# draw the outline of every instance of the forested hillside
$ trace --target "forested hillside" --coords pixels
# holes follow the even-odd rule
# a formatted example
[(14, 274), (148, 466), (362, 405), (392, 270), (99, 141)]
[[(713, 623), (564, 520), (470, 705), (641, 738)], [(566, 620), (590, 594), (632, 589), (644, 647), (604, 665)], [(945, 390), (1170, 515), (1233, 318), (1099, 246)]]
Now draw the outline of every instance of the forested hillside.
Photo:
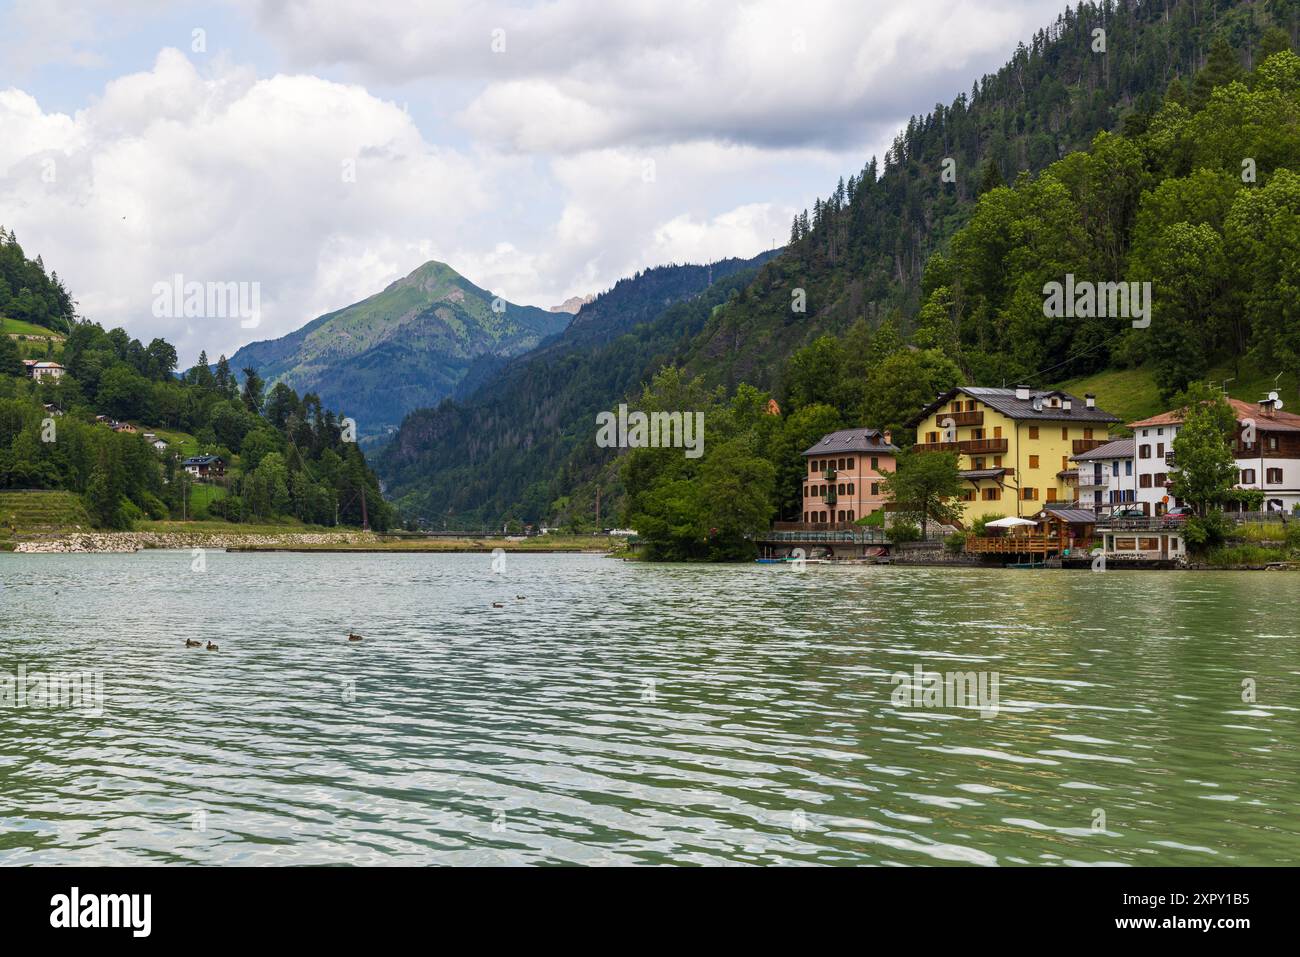
[[(788, 415), (816, 406), (818, 422), (899, 427), (940, 389), (957, 381), (992, 383), (1028, 378), (1037, 385), (1150, 361), (1167, 396), (1228, 351), (1258, 361), (1282, 361), (1284, 349), (1222, 331), (1238, 301), (1220, 300), (1207, 335), (1181, 336), (1177, 324), (1191, 322), (1192, 297), (1205, 283), (1182, 284), (1195, 265), (1151, 261), (1177, 244), (1154, 236), (1177, 219), (1147, 202), (1138, 264), (1130, 255), (1144, 195), (1166, 178), (1184, 176), (1196, 162), (1239, 177), (1244, 143), (1251, 143), (1262, 186), (1279, 163), (1289, 107), (1275, 102), (1284, 90), (1227, 92), (1267, 54), (1291, 46), (1300, 27), (1298, 2), (1171, 2), (1081, 4), (1016, 49), (1009, 64), (951, 102), (909, 122), (880, 164), (874, 158), (792, 223), (790, 245), (695, 327), (686, 322), (681, 339), (669, 343), (658, 324), (643, 326), (656, 345), (648, 350), (631, 335), (603, 346), (594, 368), (631, 368), (625, 354), (678, 365), (712, 394), (748, 382), (774, 394)], [(430, 521), (456, 514), (541, 521), (578, 514), (592, 520), (597, 479), (609, 504), (622, 507), (622, 482), (606, 451), (590, 448), (591, 413), (640, 390), (658, 368), (651, 363), (634, 382), (593, 372), (580, 387), (544, 375), (486, 401), (473, 417), (456, 405), (412, 415), (380, 467), (406, 509)], [(1157, 314), (1169, 320), (1157, 336), (1136, 337), (1098, 321), (1046, 322), (1042, 312), (1042, 282), (1070, 270), (1099, 283), (1158, 268), (1164, 283), (1179, 285), (1187, 300), (1157, 299)], [(779, 482), (771, 501), (788, 514), (793, 493)], [(577, 388), (588, 397), (577, 405), (556, 398)], [(791, 461), (773, 461), (778, 475), (791, 476)]]
[[(1237, 69), (1248, 69), (1257, 61), (1266, 29), (1280, 23), (1293, 44), (1300, 29), (1300, 2), (1285, 0), (1256, 3), (1231, 0), (1160, 0), (1078, 5), (1017, 49), (1004, 68), (975, 82), (970, 92), (909, 121), (879, 165), (874, 158), (796, 221), (786, 253), (765, 268), (737, 303), (718, 314), (693, 346), (686, 366), (710, 382), (733, 386), (742, 380), (781, 390), (777, 377), (784, 358), (823, 333), (842, 333), (859, 318), (874, 326), (892, 315), (902, 333), (909, 334), (926, 293), (921, 284), (929, 259), (966, 222), (979, 195), (1026, 172), (1036, 173), (1073, 151), (1086, 149), (1100, 131), (1142, 132), (1160, 108), (1170, 83), (1181, 77), (1192, 108), (1204, 105), (1211, 85), (1225, 78), (1221, 65), (1208, 62), (1216, 36), (1228, 43)], [(798, 288), (806, 297), (806, 312), (792, 311), (792, 294)], [(1105, 30), (1105, 53), (1095, 50), (1097, 29)], [(955, 181), (944, 182), (943, 171), (951, 158)], [(1095, 362), (1068, 370), (1074, 375), (1099, 366)]]
[[(315, 395), (300, 396), (281, 383), (266, 393), (256, 370), (246, 369), (242, 393), (224, 355), (212, 372), (204, 355), (192, 370), (178, 377), (175, 347), (158, 337), (146, 345), (119, 328), (108, 331), (72, 316), (66, 340), (60, 340), (53, 356), (67, 371), (61, 378), (30, 378), (9, 336), (0, 336), (0, 489), (63, 490), (81, 496), (89, 522), (103, 529), (127, 529), (140, 519), (218, 518), (236, 522), (296, 522), (361, 525), (364, 513), (374, 528), (387, 528), (394, 516), (356, 443), (345, 440), (343, 426)], [(202, 454), (219, 456), (225, 473), (200, 482), (184, 472), (183, 459)], [(52, 276), (48, 286), (55, 303), (70, 301)], [(41, 275), (44, 268), (30, 261), (18, 273)], [(168, 444), (161, 450), (143, 437), (147, 430)], [(46, 321), (61, 323), (66, 313), (57, 312)]]
[(376, 467), (403, 513), (455, 528), (513, 519), (534, 521), (553, 512), (566, 517), (575, 511), (563, 497), (596, 478), (612, 457), (591, 443), (591, 423), (610, 398), (632, 391), (674, 357), (674, 350), (702, 328), (711, 310), (736, 293), (771, 254), (747, 261), (732, 259), (708, 265), (655, 267), (623, 280), (582, 308), (565, 332), (495, 372), (470, 398), (411, 413), (392, 443), (376, 458)]

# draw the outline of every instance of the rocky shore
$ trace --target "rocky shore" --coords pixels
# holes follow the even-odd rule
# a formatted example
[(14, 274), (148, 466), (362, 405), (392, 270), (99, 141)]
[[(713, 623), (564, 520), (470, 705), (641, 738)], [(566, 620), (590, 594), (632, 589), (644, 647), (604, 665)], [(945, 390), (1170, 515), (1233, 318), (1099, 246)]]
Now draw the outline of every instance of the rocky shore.
[(355, 546), (378, 545), (380, 539), (373, 533), (360, 531), (262, 534), (230, 534), (206, 532), (79, 532), (46, 539), (17, 542), (13, 551), (20, 553), (131, 553), (144, 549), (190, 549), (194, 548), (217, 549), (259, 547), (282, 548), (300, 546)]

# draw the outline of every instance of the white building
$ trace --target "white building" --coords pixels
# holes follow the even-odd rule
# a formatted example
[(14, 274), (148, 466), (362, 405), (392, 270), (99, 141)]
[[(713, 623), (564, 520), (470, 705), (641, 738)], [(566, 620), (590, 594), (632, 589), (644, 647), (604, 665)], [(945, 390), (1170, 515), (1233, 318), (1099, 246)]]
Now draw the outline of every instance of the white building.
[(1134, 465), (1134, 439), (1115, 439), (1089, 451), (1070, 456), (1076, 467), (1079, 508), (1091, 508), (1095, 514), (1106, 514), (1115, 506), (1133, 504), (1136, 500), (1137, 480)]
[[(1238, 429), (1233, 445), (1238, 471), (1236, 488), (1261, 490), (1264, 494), (1263, 509), (1269, 511), (1291, 511), (1300, 501), (1300, 415), (1281, 411), (1272, 399), (1255, 404), (1229, 398), (1229, 403), (1237, 417)], [(1128, 424), (1134, 432), (1134, 467), (1137, 480), (1136, 503), (1148, 515), (1160, 515), (1179, 504), (1170, 491), (1172, 472), (1176, 470), (1173, 441), (1182, 422), (1182, 410), (1176, 410)]]
[(30, 374), (35, 380), (40, 381), (45, 379), (56, 380), (62, 377), (66, 371), (62, 365), (56, 362), (50, 361), (39, 361), (31, 365), (30, 370)]

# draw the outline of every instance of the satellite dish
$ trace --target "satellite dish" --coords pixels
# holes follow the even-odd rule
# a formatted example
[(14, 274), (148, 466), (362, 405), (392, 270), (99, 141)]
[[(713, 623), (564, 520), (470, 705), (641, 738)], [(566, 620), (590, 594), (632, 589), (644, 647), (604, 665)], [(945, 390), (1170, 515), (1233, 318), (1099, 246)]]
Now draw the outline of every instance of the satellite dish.
[(1284, 406), (1284, 402), (1280, 399), (1276, 399), (1274, 402), (1274, 406), (1276, 410), (1281, 410)]
[(1279, 393), (1276, 391), (1270, 391), (1268, 394), (1268, 400), (1275, 402), (1279, 399)]

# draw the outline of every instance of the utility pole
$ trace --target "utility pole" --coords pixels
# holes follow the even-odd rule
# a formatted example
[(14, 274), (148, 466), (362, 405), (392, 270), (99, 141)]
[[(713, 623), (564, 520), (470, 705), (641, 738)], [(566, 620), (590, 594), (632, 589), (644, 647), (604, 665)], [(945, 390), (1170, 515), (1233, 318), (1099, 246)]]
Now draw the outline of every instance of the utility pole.
[(598, 533), (601, 527), (600, 514), (600, 503), (601, 489), (597, 485), (596, 490), (595, 510), (596, 514), (596, 527)]

